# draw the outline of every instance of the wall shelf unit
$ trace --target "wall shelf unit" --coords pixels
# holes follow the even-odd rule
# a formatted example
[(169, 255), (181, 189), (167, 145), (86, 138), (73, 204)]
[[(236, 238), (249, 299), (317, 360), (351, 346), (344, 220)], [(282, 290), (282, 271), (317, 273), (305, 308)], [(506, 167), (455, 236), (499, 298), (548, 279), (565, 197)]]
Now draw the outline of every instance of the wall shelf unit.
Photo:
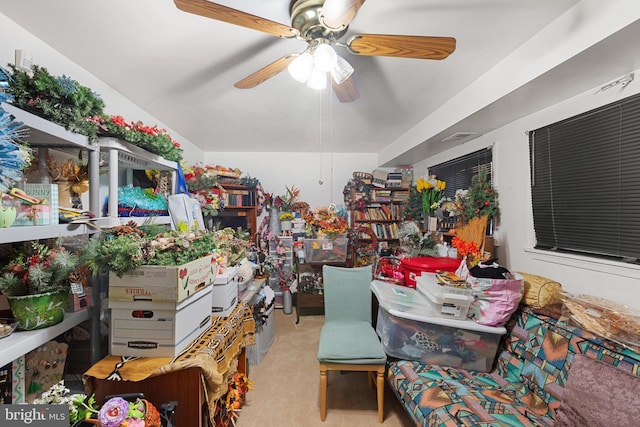
[[(88, 152), (88, 162), (90, 186), (89, 195), (90, 210), (97, 212), (99, 207), (97, 185), (99, 178), (99, 149), (98, 144), (90, 141), (85, 136), (70, 132), (63, 127), (6, 103), (2, 103), (0, 107), (12, 115), (18, 121), (23, 123), (23, 127), (27, 132), (26, 140), (29, 146), (45, 149), (66, 150), (82, 150)], [(99, 329), (99, 310), (86, 309), (72, 313), (66, 313), (63, 322), (47, 328), (31, 331), (16, 331), (10, 336), (2, 339), (0, 350), (0, 367), (5, 365), (88, 319), (92, 320), (91, 342), (92, 350), (92, 359), (97, 360), (100, 352)], [(0, 244), (5, 244), (35, 240), (92, 234), (98, 231), (84, 224), (59, 224), (61, 225), (11, 227), (0, 230)], [(97, 284), (93, 283), (93, 295), (98, 295)]]

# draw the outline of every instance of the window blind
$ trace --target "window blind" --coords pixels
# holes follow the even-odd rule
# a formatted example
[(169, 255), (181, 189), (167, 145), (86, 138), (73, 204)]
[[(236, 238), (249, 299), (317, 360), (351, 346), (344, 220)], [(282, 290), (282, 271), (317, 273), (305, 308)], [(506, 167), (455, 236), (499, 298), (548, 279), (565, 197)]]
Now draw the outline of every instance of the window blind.
[(586, 254), (634, 261), (640, 258), (640, 95), (635, 95), (576, 116), (529, 132), (532, 202), (537, 248)]
[(488, 168), (488, 178), (490, 179), (492, 175), (492, 148), (489, 147), (431, 167), (428, 170), (430, 175), (435, 175), (437, 179), (447, 182), (444, 196), (449, 198), (454, 199), (456, 190), (469, 188), (473, 175), (477, 174), (483, 166)]

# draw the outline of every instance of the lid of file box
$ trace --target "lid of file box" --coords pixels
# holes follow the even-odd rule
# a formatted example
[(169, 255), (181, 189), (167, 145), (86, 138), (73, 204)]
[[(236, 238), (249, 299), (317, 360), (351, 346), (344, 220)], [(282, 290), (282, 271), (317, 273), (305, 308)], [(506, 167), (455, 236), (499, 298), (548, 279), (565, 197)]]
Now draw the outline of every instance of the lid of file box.
[[(372, 290), (378, 299), (380, 307), (393, 316), (400, 318), (444, 326), (502, 335), (506, 333), (505, 327), (492, 327), (479, 324), (470, 319), (453, 319), (436, 316), (436, 307), (415, 289), (376, 280), (374, 280), (371, 285)], [(410, 301), (412, 304), (404, 304), (404, 301)]]
[(231, 282), (236, 276), (238, 271), (238, 267), (233, 266), (235, 267), (228, 267), (225, 271), (224, 273), (217, 274), (215, 279), (214, 284), (225, 284)]

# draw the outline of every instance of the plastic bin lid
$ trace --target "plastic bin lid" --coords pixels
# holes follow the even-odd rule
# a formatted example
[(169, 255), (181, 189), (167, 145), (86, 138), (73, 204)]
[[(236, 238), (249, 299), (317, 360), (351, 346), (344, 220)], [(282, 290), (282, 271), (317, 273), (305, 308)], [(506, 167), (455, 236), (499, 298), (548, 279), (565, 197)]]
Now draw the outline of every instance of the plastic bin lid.
[(379, 306), (393, 316), (400, 318), (444, 326), (494, 334), (504, 335), (507, 330), (503, 327), (492, 327), (479, 324), (470, 319), (450, 319), (437, 316), (434, 305), (413, 288), (405, 287), (377, 280), (374, 280), (371, 285), (371, 289), (378, 299)]
[(413, 257), (401, 259), (401, 263), (411, 268), (434, 271), (441, 270), (446, 270), (457, 269), (461, 261), (456, 258), (442, 257)]

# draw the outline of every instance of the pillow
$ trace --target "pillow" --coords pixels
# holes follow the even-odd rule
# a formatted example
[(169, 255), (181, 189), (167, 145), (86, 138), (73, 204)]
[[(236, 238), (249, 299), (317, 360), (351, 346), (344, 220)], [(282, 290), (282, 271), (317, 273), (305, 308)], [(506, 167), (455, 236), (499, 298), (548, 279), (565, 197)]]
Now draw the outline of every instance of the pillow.
[(564, 388), (563, 399), (556, 412), (554, 427), (576, 426), (627, 426), (634, 425), (640, 418), (640, 406), (637, 399), (640, 394), (640, 378), (603, 362), (585, 356), (580, 354), (576, 354), (571, 365), (567, 382)]
[(560, 283), (544, 277), (542, 276), (519, 272), (519, 274), (523, 277), (524, 283), (524, 294), (522, 299), (522, 303), (536, 308), (540, 308), (549, 305), (561, 302), (562, 287)]

